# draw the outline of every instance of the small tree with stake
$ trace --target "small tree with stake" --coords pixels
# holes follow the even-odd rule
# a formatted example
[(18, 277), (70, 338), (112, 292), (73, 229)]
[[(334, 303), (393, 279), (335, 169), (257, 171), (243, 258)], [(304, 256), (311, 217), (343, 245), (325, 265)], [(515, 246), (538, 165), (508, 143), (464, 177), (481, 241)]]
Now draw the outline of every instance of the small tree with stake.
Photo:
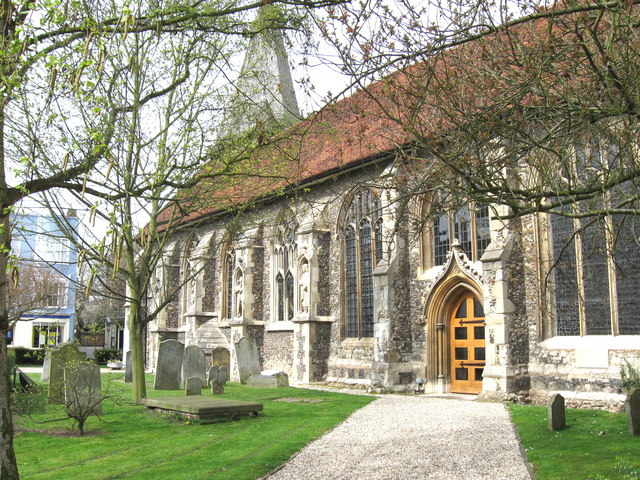
[(64, 400), (63, 404), (67, 417), (74, 420), (74, 426), (77, 424), (80, 436), (84, 435), (84, 426), (87, 419), (92, 415), (100, 416), (102, 413), (102, 403), (104, 396), (101, 389), (101, 380), (99, 367), (94, 363), (90, 361), (80, 361), (71, 363), (65, 366), (64, 377)]
[(47, 423), (73, 419), (72, 430), (77, 424), (80, 437), (84, 435), (86, 422), (91, 415), (101, 417), (103, 413), (102, 404), (103, 400), (110, 399), (117, 403), (121, 402), (119, 392), (113, 392), (110, 382), (104, 392), (102, 391), (100, 370), (97, 364), (89, 360), (68, 362), (64, 370), (64, 393), (57, 401), (63, 408), (66, 416), (37, 422), (35, 423)]

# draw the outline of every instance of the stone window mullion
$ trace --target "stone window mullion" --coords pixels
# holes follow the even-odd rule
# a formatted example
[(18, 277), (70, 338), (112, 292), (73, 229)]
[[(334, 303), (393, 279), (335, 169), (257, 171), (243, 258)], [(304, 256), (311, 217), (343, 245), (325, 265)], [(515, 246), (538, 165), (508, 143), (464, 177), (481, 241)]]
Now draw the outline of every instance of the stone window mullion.
[(373, 300), (373, 271), (377, 262), (381, 260), (383, 247), (382, 230), (382, 220), (380, 200), (374, 192), (367, 190), (363, 190), (358, 192), (352, 197), (347, 212), (344, 224), (344, 281), (344, 336), (351, 338), (367, 338), (373, 336), (373, 319), (374, 315)]
[(586, 323), (585, 300), (583, 269), (582, 238), (580, 220), (574, 217), (573, 222), (574, 230), (577, 232), (574, 239), (575, 251), (576, 273), (577, 277), (576, 280), (578, 300), (578, 314), (580, 335), (582, 336), (586, 335)]

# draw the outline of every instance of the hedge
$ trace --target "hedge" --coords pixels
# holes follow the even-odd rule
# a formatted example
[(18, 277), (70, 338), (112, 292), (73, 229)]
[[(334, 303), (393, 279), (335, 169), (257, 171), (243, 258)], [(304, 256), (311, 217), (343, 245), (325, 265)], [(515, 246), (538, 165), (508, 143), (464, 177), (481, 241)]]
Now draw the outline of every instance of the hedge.
[(10, 379), (14, 378), (13, 377), (13, 368), (14, 370), (16, 356), (13, 348), (9, 348), (7, 354), (7, 372), (9, 376)]
[(93, 357), (95, 362), (99, 364), (105, 364), (111, 361), (117, 361), (121, 360), (122, 356), (122, 351), (115, 349), (98, 349), (94, 351)]
[(44, 360), (45, 354), (45, 349), (30, 349), (23, 347), (10, 347), (9, 349), (14, 351), (15, 355), (15, 360), (16, 364), (20, 365), (31, 364), (42, 364)]

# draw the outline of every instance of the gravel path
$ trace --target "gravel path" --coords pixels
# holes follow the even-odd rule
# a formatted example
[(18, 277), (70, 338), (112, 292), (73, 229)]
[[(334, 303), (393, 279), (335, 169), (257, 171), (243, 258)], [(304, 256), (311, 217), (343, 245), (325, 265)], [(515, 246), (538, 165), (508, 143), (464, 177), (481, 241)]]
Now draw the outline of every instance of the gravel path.
[(502, 404), (438, 398), (387, 395), (382, 397), (358, 411), (333, 430), (307, 446), (281, 469), (266, 478), (270, 480), (367, 480), (444, 479), (467, 480), (485, 479), (490, 480), (531, 480), (506, 409)]

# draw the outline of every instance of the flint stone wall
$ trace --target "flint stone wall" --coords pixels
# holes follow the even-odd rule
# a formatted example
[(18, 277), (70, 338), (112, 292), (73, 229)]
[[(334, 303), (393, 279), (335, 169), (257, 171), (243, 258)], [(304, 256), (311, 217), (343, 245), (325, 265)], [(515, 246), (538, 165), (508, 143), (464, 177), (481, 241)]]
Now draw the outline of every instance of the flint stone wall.
[(267, 331), (264, 335), (263, 352), (262, 356), (263, 360), (262, 367), (263, 370), (282, 370), (290, 376), (292, 375), (294, 361), (293, 356), (294, 349), (293, 346), (293, 331)]

